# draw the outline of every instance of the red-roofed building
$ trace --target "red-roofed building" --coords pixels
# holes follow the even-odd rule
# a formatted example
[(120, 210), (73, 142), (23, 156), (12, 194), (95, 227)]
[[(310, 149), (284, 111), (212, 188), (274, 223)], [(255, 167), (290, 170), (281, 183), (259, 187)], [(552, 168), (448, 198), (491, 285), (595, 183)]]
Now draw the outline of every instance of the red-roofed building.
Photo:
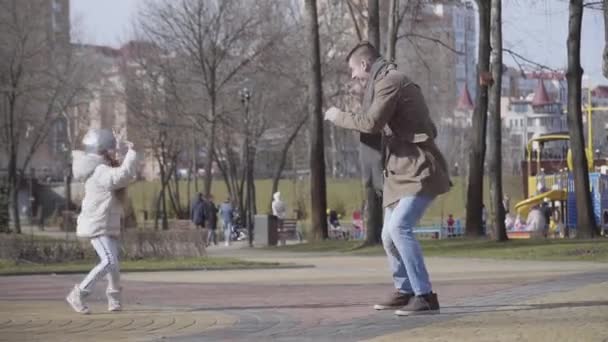
[(598, 86), (591, 91), (592, 95), (593, 98), (597, 98), (608, 99), (608, 85), (602, 85)]
[(553, 102), (548, 95), (545, 87), (543, 79), (539, 79), (538, 84), (534, 92), (534, 96), (532, 100), (532, 105), (534, 108), (543, 107), (552, 103), (554, 103)]
[(468, 89), (468, 86), (465, 85), (462, 89), (458, 101), (456, 109), (460, 111), (473, 111), (474, 107), (473, 101), (472, 101), (470, 93)]
[[(591, 90), (591, 101), (593, 107), (608, 107), (608, 85), (599, 85)], [(583, 99), (582, 103), (584, 107), (588, 105), (587, 104), (588, 90), (584, 88), (582, 95)]]
[(441, 118), (441, 125), (445, 125), (449, 127), (456, 128), (467, 128), (472, 126), (472, 116), (474, 108), (474, 104), (466, 84), (462, 87), (453, 115), (449, 116), (445, 116)]

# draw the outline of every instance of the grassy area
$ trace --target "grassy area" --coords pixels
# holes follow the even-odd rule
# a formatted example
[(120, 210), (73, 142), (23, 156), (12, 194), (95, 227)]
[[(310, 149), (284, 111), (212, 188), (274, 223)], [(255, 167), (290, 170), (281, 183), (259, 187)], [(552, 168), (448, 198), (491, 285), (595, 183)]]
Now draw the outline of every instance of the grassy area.
[[(343, 208), (345, 215), (344, 220), (348, 222), (353, 211), (361, 207), (364, 195), (364, 191), (360, 179), (327, 179), (327, 189), (328, 207), (333, 208)], [(428, 210), (421, 224), (431, 224), (438, 223), (443, 216), (444, 220), (450, 212), (457, 218), (463, 218), (465, 213), (466, 191), (465, 180), (462, 176), (452, 179), (454, 186), (450, 192), (439, 197)], [(158, 193), (161, 185), (157, 182), (138, 182), (129, 188), (129, 194), (133, 202), (134, 207), (139, 219), (143, 209), (150, 211), (153, 207), (154, 196)], [(295, 204), (299, 198), (305, 203), (308, 212), (310, 207), (309, 193), (310, 193), (308, 181), (302, 181), (294, 182), (290, 180), (282, 180), (279, 185), (279, 190), (287, 204), (289, 212), (294, 209)], [(258, 212), (263, 213), (267, 212), (271, 198), (271, 180), (256, 180), (256, 200)], [(523, 198), (523, 193), (521, 177), (517, 176), (505, 176), (503, 180), (504, 184), (504, 192), (510, 196), (512, 206)], [(227, 196), (227, 190), (223, 181), (213, 181), (212, 192), (216, 202), (223, 201)], [(182, 201), (185, 205), (188, 198), (187, 182), (183, 181), (179, 184)], [(195, 196), (194, 183), (190, 184), (190, 197)], [(489, 203), (489, 195), (486, 190), (485, 197), (485, 203)], [(488, 190), (489, 186), (486, 178), (484, 188)], [(202, 189), (202, 181), (199, 181), (199, 189)]]
[[(276, 268), (295, 267), (294, 265), (271, 262), (260, 262), (246, 261), (233, 258), (217, 258), (190, 258), (168, 259), (155, 259), (131, 260), (121, 261), (121, 272), (145, 272), (175, 270), (215, 270)], [(95, 261), (50, 264), (18, 263), (4, 259), (0, 259), (0, 275), (50, 274), (53, 273), (84, 273), (89, 271), (94, 265)]]
[[(453, 239), (455, 240), (425, 240), (421, 241), (422, 246), (425, 256), (460, 257), (499, 259), (528, 260), (577, 261), (608, 262), (608, 239), (588, 240), (513, 240), (505, 243), (483, 240)], [(331, 252), (346, 253), (356, 255), (384, 255), (384, 251), (381, 246), (359, 248), (360, 242), (356, 241), (325, 241), (279, 247), (278, 249), (283, 251), (304, 252)]]

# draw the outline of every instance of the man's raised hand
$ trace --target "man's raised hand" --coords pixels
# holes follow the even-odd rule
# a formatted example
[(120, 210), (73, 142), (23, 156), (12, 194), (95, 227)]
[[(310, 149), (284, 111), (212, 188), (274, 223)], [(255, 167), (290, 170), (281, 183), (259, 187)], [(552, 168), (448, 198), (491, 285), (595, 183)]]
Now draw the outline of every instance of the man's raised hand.
[(324, 119), (331, 122), (335, 122), (335, 121), (337, 118), (342, 112), (341, 110), (333, 106), (329, 108), (325, 113)]

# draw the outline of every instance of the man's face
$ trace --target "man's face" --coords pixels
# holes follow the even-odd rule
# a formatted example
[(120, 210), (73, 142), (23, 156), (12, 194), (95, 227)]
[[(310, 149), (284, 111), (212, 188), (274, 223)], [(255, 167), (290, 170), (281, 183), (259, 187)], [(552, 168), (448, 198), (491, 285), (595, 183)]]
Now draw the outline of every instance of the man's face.
[(364, 59), (354, 57), (349, 60), (349, 67), (351, 71), (351, 78), (358, 81), (364, 85), (370, 77), (370, 64)]

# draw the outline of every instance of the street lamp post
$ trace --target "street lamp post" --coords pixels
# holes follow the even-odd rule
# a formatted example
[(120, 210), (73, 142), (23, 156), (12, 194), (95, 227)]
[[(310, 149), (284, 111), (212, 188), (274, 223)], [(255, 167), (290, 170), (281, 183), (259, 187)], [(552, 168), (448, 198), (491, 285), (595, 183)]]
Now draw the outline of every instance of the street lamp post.
[[(159, 125), (161, 126), (160, 135), (160, 157), (161, 163), (160, 167), (161, 177), (161, 192), (162, 220), (162, 230), (168, 230), (169, 226), (168, 224), (168, 220), (166, 202), (166, 191), (167, 177), (170, 177), (166, 173), (167, 170), (165, 169), (167, 165), (166, 152), (167, 128), (168, 125), (164, 122)], [(156, 219), (155, 228), (158, 229), (158, 221)]]
[(252, 175), (250, 152), (249, 129), (250, 122), (249, 117), (249, 102), (251, 97), (251, 93), (249, 89), (245, 87), (239, 91), (240, 100), (244, 108), (245, 130), (245, 140), (244, 144), (245, 150), (245, 169), (244, 169), (246, 177), (246, 209), (245, 211), (246, 215), (245, 220), (248, 232), (248, 238), (249, 246), (253, 248), (253, 201), (255, 200), (252, 195), (253, 178)]

